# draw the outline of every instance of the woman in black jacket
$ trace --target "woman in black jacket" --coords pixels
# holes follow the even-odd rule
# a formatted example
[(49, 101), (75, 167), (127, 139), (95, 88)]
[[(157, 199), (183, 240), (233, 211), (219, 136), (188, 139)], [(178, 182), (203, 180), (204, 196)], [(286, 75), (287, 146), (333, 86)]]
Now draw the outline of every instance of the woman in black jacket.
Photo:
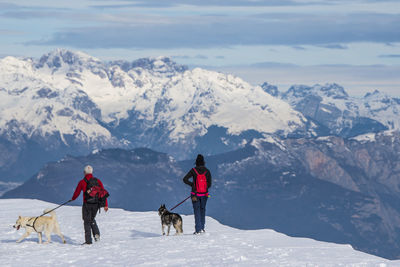
[[(211, 180), (212, 180), (210, 171), (205, 167), (205, 163), (203, 155), (198, 154), (196, 161), (196, 167), (191, 169), (186, 175), (183, 179), (183, 182), (191, 187), (192, 189), (191, 193), (195, 219), (195, 230), (194, 234), (204, 233), (205, 223), (205, 217), (206, 205), (208, 197), (208, 190), (211, 186)], [(192, 181), (188, 180), (192, 177)]]

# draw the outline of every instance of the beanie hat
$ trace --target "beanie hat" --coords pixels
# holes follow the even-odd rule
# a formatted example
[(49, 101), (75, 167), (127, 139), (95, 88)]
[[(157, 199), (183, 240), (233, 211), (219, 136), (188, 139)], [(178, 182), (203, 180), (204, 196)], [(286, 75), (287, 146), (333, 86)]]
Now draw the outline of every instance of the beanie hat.
[(93, 167), (89, 165), (88, 165), (84, 167), (84, 173), (87, 174), (92, 174), (93, 172)]
[(196, 166), (204, 166), (205, 164), (205, 163), (203, 155), (199, 154), (198, 153), (196, 160)]

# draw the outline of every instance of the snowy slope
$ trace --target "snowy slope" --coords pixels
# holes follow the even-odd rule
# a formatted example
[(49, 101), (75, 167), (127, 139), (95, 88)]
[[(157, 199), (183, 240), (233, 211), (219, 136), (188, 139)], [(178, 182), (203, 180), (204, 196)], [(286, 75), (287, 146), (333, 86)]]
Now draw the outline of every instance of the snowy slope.
[(80, 245), (83, 240), (83, 227), (80, 207), (65, 206), (57, 210), (57, 214), (61, 229), (68, 243), (63, 245), (57, 236), (52, 235), (53, 243), (45, 245), (37, 244), (37, 235), (34, 234), (20, 244), (14, 242), (23, 234), (14, 230), (12, 226), (19, 215), (32, 216), (40, 215), (45, 208), (53, 208), (57, 205), (36, 200), (20, 199), (0, 200), (1, 215), (0, 220), (1, 241), (0, 252), (2, 266), (37, 266), (41, 265), (56, 266), (200, 266), (255, 266), (395, 266), (400, 264), (398, 261), (390, 261), (353, 250), (350, 246), (315, 241), (310, 239), (289, 237), (271, 230), (244, 231), (222, 225), (208, 216), (206, 223), (207, 234), (199, 236), (192, 236), (193, 216), (183, 216), (184, 226), (184, 236), (161, 236), (160, 221), (156, 212), (130, 212), (119, 209), (110, 209), (108, 213), (103, 212), (98, 215), (97, 219), (102, 235), (101, 241), (89, 247)]
[[(297, 134), (308, 135), (307, 121), (301, 113), (294, 110), (287, 103), (264, 92), (260, 87), (251, 85), (237, 77), (198, 68), (193, 70), (177, 64), (170, 59), (165, 57), (139, 59), (133, 62), (121, 61), (104, 62), (81, 52), (58, 49), (44, 55), (39, 59), (7, 57), (0, 59), (0, 152), (7, 151), (9, 155), (5, 157), (0, 153), (0, 179), (7, 181), (25, 180), (47, 162), (59, 159), (67, 154), (78, 155), (98, 149), (113, 147), (133, 148), (138, 147), (146, 147), (169, 153), (176, 158), (183, 159), (198, 153), (208, 154), (225, 152), (241, 147), (256, 136), (274, 133), (282, 135)], [(30, 167), (17, 168), (28, 160)], [(212, 148), (206, 151), (198, 151), (199, 147)], [(19, 173), (15, 173), (15, 168), (19, 169)]]
[[(165, 57), (139, 59), (133, 62), (121, 61), (104, 62), (81, 52), (58, 49), (44, 55), (39, 59), (7, 57), (0, 59), (0, 180), (5, 181), (24, 181), (47, 162), (57, 160), (68, 154), (76, 155), (85, 154), (97, 149), (116, 147), (131, 148), (146, 147), (169, 153), (176, 158), (183, 159), (198, 153), (210, 154), (233, 150), (244, 145), (254, 137), (277, 132), (283, 136), (296, 132), (307, 133), (306, 120), (302, 114), (294, 110), (285, 102), (266, 93), (259, 86), (253, 86), (235, 76), (199, 69), (190, 70)], [(199, 147), (211, 148), (210, 151), (198, 151)], [(210, 133), (210, 129), (217, 129), (216, 132)]]
[[(61, 82), (49, 74), (49, 70), (39, 71), (32, 60), (25, 60), (12, 57), (7, 57), (0, 60), (0, 96), (1, 100), (0, 109), (0, 134), (7, 135), (10, 130), (17, 130), (20, 136), (25, 135), (29, 138), (35, 135), (45, 137), (51, 135), (59, 135), (62, 142), (67, 143), (64, 137), (66, 135), (73, 135), (78, 140), (85, 142), (92, 142), (99, 143), (112, 141), (112, 137), (109, 131), (100, 125), (96, 120), (96, 116), (89, 111), (79, 107), (78, 104), (87, 98), (86, 94), (70, 84)], [(22, 140), (9, 138), (10, 141), (17, 143)], [(86, 107), (86, 109), (90, 107), (87, 99), (87, 103), (83, 103)]]
[(360, 101), (361, 113), (363, 115), (374, 119), (382, 123), (387, 126), (391, 130), (396, 130), (400, 129), (400, 99), (378, 91), (376, 90), (371, 93), (367, 93)]
[[(146, 92), (154, 95), (147, 102), (144, 93), (135, 98), (135, 110), (139, 111), (146, 120), (153, 121), (157, 123), (168, 122), (169, 128), (172, 129), (171, 136), (173, 140), (178, 140), (195, 132), (203, 136), (207, 131), (208, 126), (215, 125), (227, 128), (229, 133), (238, 134), (243, 131), (251, 129), (261, 132), (273, 133), (279, 130), (283, 130), (288, 133), (294, 130), (303, 124), (302, 117), (282, 101), (276, 99), (265, 93), (258, 87), (252, 87), (239, 78), (232, 76), (204, 70), (198, 68), (178, 75), (170, 80), (164, 85), (167, 89), (162, 90), (160, 85)], [(168, 103), (160, 112), (149, 110), (161, 102)], [(153, 101), (155, 103), (145, 103)]]
[[(87, 139), (100, 137), (110, 139), (110, 133), (96, 119), (105, 124), (118, 125), (121, 119), (140, 119), (150, 123), (149, 127), (167, 124), (167, 131), (173, 140), (182, 139), (185, 135), (196, 131), (204, 134), (208, 126), (215, 125), (228, 128), (230, 133), (236, 134), (249, 129), (270, 133), (280, 130), (289, 133), (302, 126), (305, 120), (301, 114), (295, 111), (286, 103), (265, 93), (260, 87), (254, 87), (237, 77), (200, 69), (188, 70), (165, 57), (142, 59), (135, 62), (104, 62), (83, 53), (59, 49), (43, 56), (38, 60), (9, 57), (0, 60), (0, 90), (2, 102), (0, 108), (0, 128), (4, 130), (11, 119), (22, 123), (27, 134), (37, 131), (43, 135), (59, 132), (61, 136), (81, 131)], [(77, 105), (77, 98), (86, 98), (86, 103)], [(129, 112), (136, 112), (135, 117), (130, 117)]]
[(266, 83), (261, 86), (265, 91), (269, 93), (280, 97), (291, 105), (295, 109), (307, 117), (315, 120), (331, 130), (329, 134), (337, 134), (346, 137), (372, 132), (376, 132), (388, 129), (391, 130), (396, 130), (400, 128), (400, 99), (387, 95), (376, 90), (372, 93), (368, 93), (363, 97), (355, 97), (349, 96), (343, 87), (335, 83), (331, 84), (309, 86), (303, 85), (296, 85), (291, 87), (287, 92), (279, 94), (276, 88)]

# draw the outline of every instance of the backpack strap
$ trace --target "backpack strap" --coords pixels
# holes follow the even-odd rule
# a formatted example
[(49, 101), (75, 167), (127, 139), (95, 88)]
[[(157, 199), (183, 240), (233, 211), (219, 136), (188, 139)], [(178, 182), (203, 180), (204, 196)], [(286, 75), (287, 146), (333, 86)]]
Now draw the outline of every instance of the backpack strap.
[[(197, 175), (200, 175), (194, 167), (193, 169)], [(207, 171), (206, 171), (203, 173), (201, 174), (206, 174)]]
[[(85, 191), (86, 191), (89, 184), (89, 180), (88, 179), (87, 180), (85, 176), (83, 180), (86, 182), (86, 186)], [(93, 179), (93, 178), (92, 177), (92, 179)]]
[[(88, 186), (89, 181), (88, 178), (87, 180), (85, 176), (83, 179), (86, 183)], [(95, 179), (97, 182), (98, 184), (98, 182), (96, 177), (93, 177), (89, 180)]]
[(87, 193), (88, 187), (90, 181), (93, 180), (94, 181), (98, 184), (98, 179), (94, 177), (91, 178), (89, 182), (88, 178), (87, 180), (85, 176), (83, 179), (86, 183), (86, 187), (84, 191), (84, 193), (88, 194)]

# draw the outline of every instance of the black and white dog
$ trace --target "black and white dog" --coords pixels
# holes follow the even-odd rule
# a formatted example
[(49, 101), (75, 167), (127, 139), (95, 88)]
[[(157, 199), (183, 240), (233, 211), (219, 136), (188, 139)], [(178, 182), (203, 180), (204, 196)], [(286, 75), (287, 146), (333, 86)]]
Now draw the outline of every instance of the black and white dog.
[(161, 219), (162, 230), (162, 234), (165, 235), (164, 228), (166, 226), (168, 227), (167, 231), (167, 235), (169, 235), (171, 224), (172, 224), (176, 231), (176, 235), (183, 234), (182, 221), (182, 219), (180, 215), (176, 213), (172, 213), (168, 211), (164, 204), (158, 209), (158, 213)]

